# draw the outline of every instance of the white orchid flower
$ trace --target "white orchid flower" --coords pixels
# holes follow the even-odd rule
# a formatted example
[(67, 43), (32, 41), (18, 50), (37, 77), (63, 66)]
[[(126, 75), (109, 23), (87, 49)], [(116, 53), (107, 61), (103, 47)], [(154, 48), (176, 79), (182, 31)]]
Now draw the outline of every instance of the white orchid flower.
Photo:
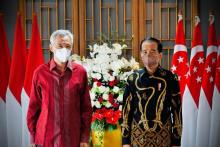
[(101, 85), (99, 88), (98, 86), (100, 93), (104, 93), (106, 91), (106, 87)]
[(118, 88), (120, 87), (114, 86), (113, 88), (113, 92), (116, 93), (118, 93), (120, 89)]
[(117, 96), (117, 101), (122, 102), (123, 100), (123, 93), (122, 93), (120, 94), (119, 94), (118, 98)]
[(113, 105), (112, 104), (108, 102), (104, 105), (108, 108), (109, 108)]
[(104, 100), (108, 100), (109, 98), (109, 94), (105, 93), (102, 95), (102, 96)]
[(101, 108), (101, 105), (99, 101), (95, 101), (94, 104), (96, 108)]
[(92, 101), (94, 101), (96, 97), (96, 94), (95, 93), (90, 91), (90, 97)]
[(122, 111), (122, 105), (120, 105), (119, 108), (120, 111)]

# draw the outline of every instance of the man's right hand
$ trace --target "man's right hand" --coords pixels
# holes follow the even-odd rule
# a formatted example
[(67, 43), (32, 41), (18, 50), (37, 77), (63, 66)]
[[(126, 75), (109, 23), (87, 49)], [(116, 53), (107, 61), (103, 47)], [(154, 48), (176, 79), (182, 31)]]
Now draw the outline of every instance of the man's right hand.
[(127, 144), (123, 145), (123, 147), (131, 147), (131, 145), (130, 144)]

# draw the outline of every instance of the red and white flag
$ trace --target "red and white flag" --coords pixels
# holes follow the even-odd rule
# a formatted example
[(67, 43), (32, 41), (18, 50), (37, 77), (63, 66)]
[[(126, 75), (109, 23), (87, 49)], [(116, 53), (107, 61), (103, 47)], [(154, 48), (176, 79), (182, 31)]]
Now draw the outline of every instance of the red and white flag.
[(22, 147), (29, 147), (30, 145), (29, 132), (27, 127), (27, 123), (26, 119), (29, 101), (29, 99), (31, 88), (33, 74), (36, 68), (40, 65), (44, 63), (43, 53), (42, 51), (40, 35), (38, 27), (37, 17), (36, 14), (33, 14), (32, 31), (32, 35), (30, 43), (30, 47), (27, 61), (25, 77), (24, 83), (24, 87), (22, 90), (21, 100), (22, 106), (22, 119), (23, 123), (22, 134)]
[(177, 27), (176, 33), (176, 37), (174, 49), (174, 53), (173, 55), (171, 71), (176, 74), (178, 75), (180, 87), (181, 96), (182, 96), (185, 88), (186, 82), (188, 75), (188, 67), (189, 69), (188, 60), (187, 49), (185, 43), (184, 31), (183, 24), (183, 17), (181, 13), (179, 13), (178, 18), (179, 16)]
[(214, 24), (214, 16), (210, 14), (209, 20), (210, 22), (208, 36), (208, 43), (207, 47), (206, 60), (203, 73), (202, 84), (199, 101), (199, 106), (197, 122), (196, 144), (196, 147), (208, 147), (209, 145), (210, 124), (211, 115), (212, 103), (212, 99), (214, 87), (214, 82), (216, 65), (217, 51), (217, 44), (215, 31)]
[(190, 60), (189, 76), (188, 78), (186, 87), (183, 96), (182, 110), (183, 122), (183, 129), (182, 133), (181, 146), (184, 147), (195, 147), (196, 141), (196, 129), (197, 123), (198, 107), (200, 92), (204, 67), (205, 60), (204, 57), (204, 51), (202, 43), (202, 36), (201, 29), (200, 20), (198, 16), (195, 16), (195, 25), (193, 38), (192, 43), (191, 55)]
[(1, 13), (0, 16), (0, 145), (6, 147), (7, 147), (7, 136), (6, 113), (6, 102), (5, 104), (6, 96), (6, 92), (8, 85), (9, 76), (10, 68), (10, 54), (8, 44), (6, 34), (3, 24), (3, 17)]
[(212, 109), (211, 116), (211, 122), (209, 143), (209, 147), (219, 147), (220, 143), (220, 40), (219, 38), (218, 49), (218, 55), (216, 68), (215, 82), (213, 97)]
[(21, 100), (21, 92), (23, 85), (26, 66), (26, 44), (23, 31), (22, 30), (21, 21), (21, 17), (19, 13), (17, 16), (15, 32), (14, 39), (13, 51), (11, 64), (9, 80), (9, 86), (7, 90), (6, 102), (7, 120), (7, 125), (8, 145), (10, 147), (21, 147), (22, 145), (22, 121)]

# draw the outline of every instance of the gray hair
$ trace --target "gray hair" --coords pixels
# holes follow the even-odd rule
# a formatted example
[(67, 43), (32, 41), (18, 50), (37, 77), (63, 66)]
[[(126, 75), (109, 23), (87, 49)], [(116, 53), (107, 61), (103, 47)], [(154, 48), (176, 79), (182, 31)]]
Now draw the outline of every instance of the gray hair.
[(57, 30), (53, 32), (50, 37), (50, 43), (53, 44), (54, 44), (54, 42), (56, 38), (56, 36), (60, 35), (60, 36), (64, 37), (65, 36), (69, 36), (71, 43), (72, 46), (73, 44), (73, 34), (68, 30)]

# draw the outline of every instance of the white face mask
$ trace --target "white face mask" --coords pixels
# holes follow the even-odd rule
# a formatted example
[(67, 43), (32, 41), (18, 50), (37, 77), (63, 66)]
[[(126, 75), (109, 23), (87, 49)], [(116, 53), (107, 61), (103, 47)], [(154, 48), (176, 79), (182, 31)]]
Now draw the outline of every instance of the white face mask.
[(63, 48), (59, 49), (55, 49), (54, 52), (54, 57), (60, 61), (61, 62), (67, 62), (67, 61), (69, 58), (71, 54), (71, 50), (66, 48)]

